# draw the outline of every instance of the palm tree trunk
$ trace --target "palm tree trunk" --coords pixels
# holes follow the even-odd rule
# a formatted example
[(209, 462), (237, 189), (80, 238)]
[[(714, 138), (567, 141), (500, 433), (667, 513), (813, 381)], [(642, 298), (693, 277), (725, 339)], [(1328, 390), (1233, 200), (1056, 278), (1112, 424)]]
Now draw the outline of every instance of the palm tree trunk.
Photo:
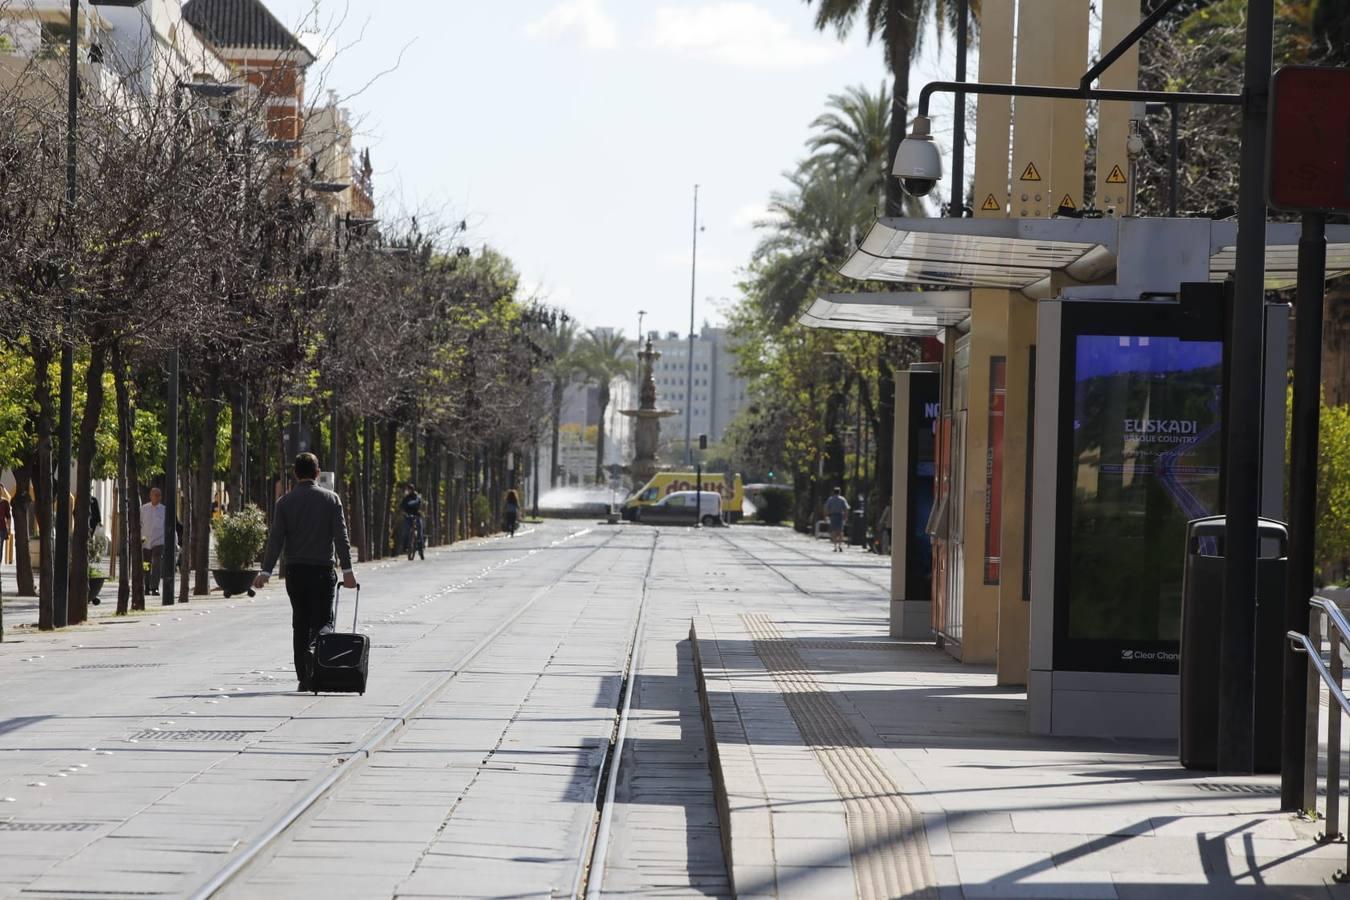
[(552, 427), (550, 487), (557, 487), (560, 445), (560, 423), (564, 394), (564, 385), (560, 382), (555, 382), (552, 389)]
[(597, 484), (605, 483), (604, 465), (606, 436), (605, 417), (610, 398), (609, 384), (605, 382), (599, 386), (598, 397), (598, 403), (599, 413), (597, 431), (597, 452), (595, 472), (595, 480)]

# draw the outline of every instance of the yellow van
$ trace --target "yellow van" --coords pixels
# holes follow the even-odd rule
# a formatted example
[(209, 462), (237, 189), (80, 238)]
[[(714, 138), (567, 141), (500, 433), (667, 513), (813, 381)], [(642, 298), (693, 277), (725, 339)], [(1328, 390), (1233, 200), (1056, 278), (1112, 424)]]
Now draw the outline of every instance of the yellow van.
[[(692, 491), (696, 489), (697, 474), (693, 472), (670, 472), (657, 472), (651, 480), (627, 499), (622, 506), (621, 513), (625, 520), (634, 520), (633, 512), (636, 508), (651, 505), (672, 493), (679, 491)], [(712, 472), (703, 472), (701, 490), (720, 494), (722, 498), (722, 508), (732, 522), (741, 519), (744, 491), (741, 475), (735, 474), (729, 484), (725, 474)]]

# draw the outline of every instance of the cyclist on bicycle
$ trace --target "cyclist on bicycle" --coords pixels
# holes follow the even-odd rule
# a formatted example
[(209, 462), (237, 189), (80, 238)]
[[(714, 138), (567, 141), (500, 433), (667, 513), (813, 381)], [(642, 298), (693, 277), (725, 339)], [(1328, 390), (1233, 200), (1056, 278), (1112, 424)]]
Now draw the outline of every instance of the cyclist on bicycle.
[(425, 560), (424, 545), (424, 535), (422, 523), (422, 511), (423, 499), (417, 491), (414, 484), (410, 482), (405, 485), (405, 493), (399, 505), (404, 517), (404, 549), (408, 554), (408, 558), (412, 559), (415, 551)]
[(506, 496), (505, 505), (505, 523), (506, 529), (512, 538), (517, 530), (519, 520), (520, 510), (519, 500), (515, 490), (509, 490)]

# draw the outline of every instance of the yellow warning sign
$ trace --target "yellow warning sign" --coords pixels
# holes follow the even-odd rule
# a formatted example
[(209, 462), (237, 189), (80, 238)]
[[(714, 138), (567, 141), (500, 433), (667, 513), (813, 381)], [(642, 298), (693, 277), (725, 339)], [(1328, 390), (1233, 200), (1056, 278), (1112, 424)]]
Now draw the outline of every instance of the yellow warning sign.
[(1065, 194), (1059, 204), (1059, 208), (1071, 208), (1076, 209), (1076, 205), (1070, 195)]
[(992, 193), (989, 193), (981, 207), (981, 211), (1001, 211), (1002, 208)]
[(1028, 162), (1026, 167), (1020, 178), (1021, 181), (1042, 181), (1041, 176), (1033, 162)]
[(1126, 184), (1126, 178), (1120, 166), (1115, 164), (1106, 179), (1106, 183), (1111, 184)]

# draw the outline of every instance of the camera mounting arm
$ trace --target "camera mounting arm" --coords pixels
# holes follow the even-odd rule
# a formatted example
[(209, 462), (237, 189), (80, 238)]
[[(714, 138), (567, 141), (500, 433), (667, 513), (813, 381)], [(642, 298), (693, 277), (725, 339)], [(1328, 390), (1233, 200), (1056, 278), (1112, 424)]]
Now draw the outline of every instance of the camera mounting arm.
[(927, 116), (931, 97), (934, 92), (1055, 99), (1159, 102), (1169, 104), (1220, 105), (1241, 106), (1245, 100), (1242, 94), (1098, 89), (1080, 86), (1076, 88), (1033, 85), (946, 81), (936, 81), (925, 84), (920, 93), (917, 115)]

